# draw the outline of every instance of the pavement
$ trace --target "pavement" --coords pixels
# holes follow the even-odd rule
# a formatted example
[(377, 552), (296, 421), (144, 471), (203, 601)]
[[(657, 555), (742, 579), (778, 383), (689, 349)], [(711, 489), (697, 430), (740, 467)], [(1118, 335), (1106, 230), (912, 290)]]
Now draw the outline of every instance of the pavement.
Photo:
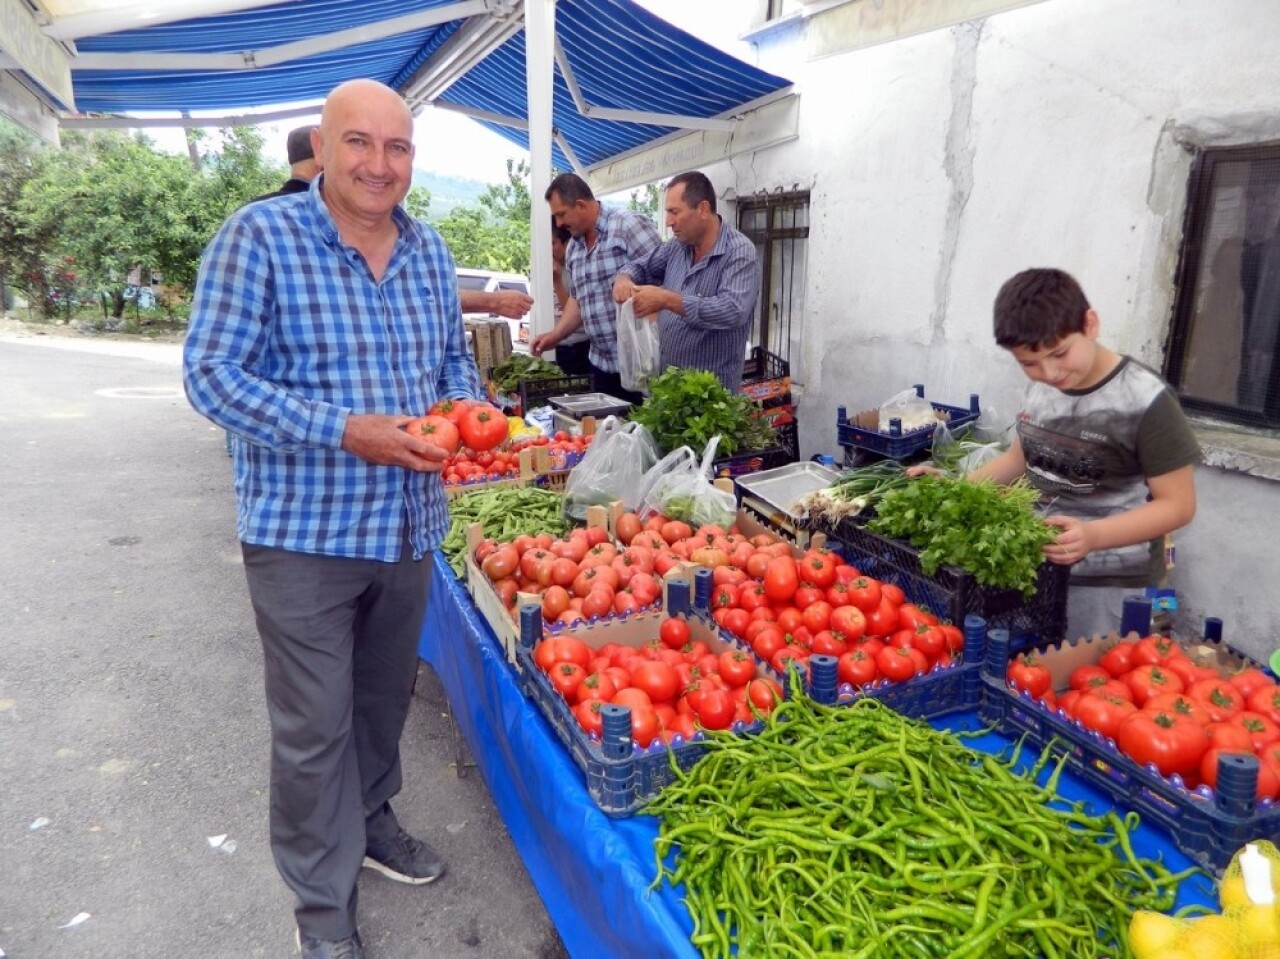
[[(3, 497), (0, 557), (0, 955), (9, 959), (162, 959), (296, 956), (291, 895), (276, 873), (267, 841), (268, 726), (262, 688), (261, 656), (235, 537), (231, 471), (221, 432), (192, 411), (181, 392), (179, 344), (40, 333), (8, 321), (0, 326), (0, 487)], [(476, 769), (458, 776), (459, 750), (439, 684), (424, 664), (402, 742), (405, 788), (394, 804), (402, 824), (441, 850), (450, 873), (429, 887), (403, 887), (366, 870), (360, 881), (361, 930), (371, 959), (561, 959), (567, 955)]]

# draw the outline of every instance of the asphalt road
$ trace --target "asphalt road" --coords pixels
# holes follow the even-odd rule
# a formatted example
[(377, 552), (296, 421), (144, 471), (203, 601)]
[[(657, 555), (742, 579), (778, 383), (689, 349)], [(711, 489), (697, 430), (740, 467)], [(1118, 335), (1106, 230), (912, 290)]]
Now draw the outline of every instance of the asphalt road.
[[(230, 468), (221, 433), (191, 411), (181, 392), (177, 345), (0, 333), (0, 483), (3, 522), (0, 548), (0, 954), (11, 959), (142, 959), (295, 956), (291, 895), (277, 875), (267, 843), (268, 728), (262, 689), (261, 660), (235, 538)], [(402, 823), (442, 851), (451, 866), (445, 879), (424, 888), (403, 887), (366, 871), (360, 882), (361, 927), (371, 959), (559, 958), (566, 954), (476, 770), (459, 779), (446, 703), (424, 665), (402, 744), (406, 786), (395, 804)]]

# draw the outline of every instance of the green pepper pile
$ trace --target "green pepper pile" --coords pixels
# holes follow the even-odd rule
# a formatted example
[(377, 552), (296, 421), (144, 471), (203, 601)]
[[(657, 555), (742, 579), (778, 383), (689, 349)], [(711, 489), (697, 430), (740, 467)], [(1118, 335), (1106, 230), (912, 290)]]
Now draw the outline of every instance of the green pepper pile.
[(969, 749), (954, 736), (902, 717), (871, 697), (847, 706), (823, 707), (800, 695), (777, 709), (759, 736), (714, 735), (706, 756), (655, 799), (645, 811), (663, 817), (657, 847), (659, 883), (683, 884), (695, 927), (691, 941), (708, 957), (749, 956), (837, 959), (961, 959), (1130, 957), (1125, 931), (1134, 909), (1171, 909), (1180, 879), (1156, 862), (1137, 859), (1128, 838), (1137, 816), (1092, 816), (1054, 794), (1062, 763), (1050, 768), (1043, 759), (1024, 776), (1010, 771), (1017, 759), (1004, 760)]

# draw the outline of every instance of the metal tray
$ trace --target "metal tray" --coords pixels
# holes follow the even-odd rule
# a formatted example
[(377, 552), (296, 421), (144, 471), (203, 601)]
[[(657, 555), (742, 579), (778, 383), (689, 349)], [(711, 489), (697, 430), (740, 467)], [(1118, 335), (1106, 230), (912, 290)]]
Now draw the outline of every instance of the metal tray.
[(793, 511), (794, 504), (806, 494), (830, 487), (840, 478), (840, 473), (817, 463), (804, 461), (742, 476), (735, 481), (742, 492), (793, 519), (799, 518)]
[(564, 411), (577, 419), (590, 415), (599, 417), (614, 414), (624, 414), (631, 410), (631, 404), (623, 399), (598, 392), (578, 394), (570, 394), (549, 397), (546, 402), (554, 408)]

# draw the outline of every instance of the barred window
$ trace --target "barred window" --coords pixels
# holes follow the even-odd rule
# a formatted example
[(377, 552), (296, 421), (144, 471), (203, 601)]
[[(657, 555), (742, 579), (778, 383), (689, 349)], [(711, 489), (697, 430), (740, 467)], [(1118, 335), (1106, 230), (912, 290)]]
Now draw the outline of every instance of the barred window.
[(738, 228), (755, 244), (762, 269), (762, 287), (750, 341), (789, 361), (793, 322), (799, 323), (803, 315), (810, 195), (808, 191), (766, 193), (739, 198), (737, 202)]

